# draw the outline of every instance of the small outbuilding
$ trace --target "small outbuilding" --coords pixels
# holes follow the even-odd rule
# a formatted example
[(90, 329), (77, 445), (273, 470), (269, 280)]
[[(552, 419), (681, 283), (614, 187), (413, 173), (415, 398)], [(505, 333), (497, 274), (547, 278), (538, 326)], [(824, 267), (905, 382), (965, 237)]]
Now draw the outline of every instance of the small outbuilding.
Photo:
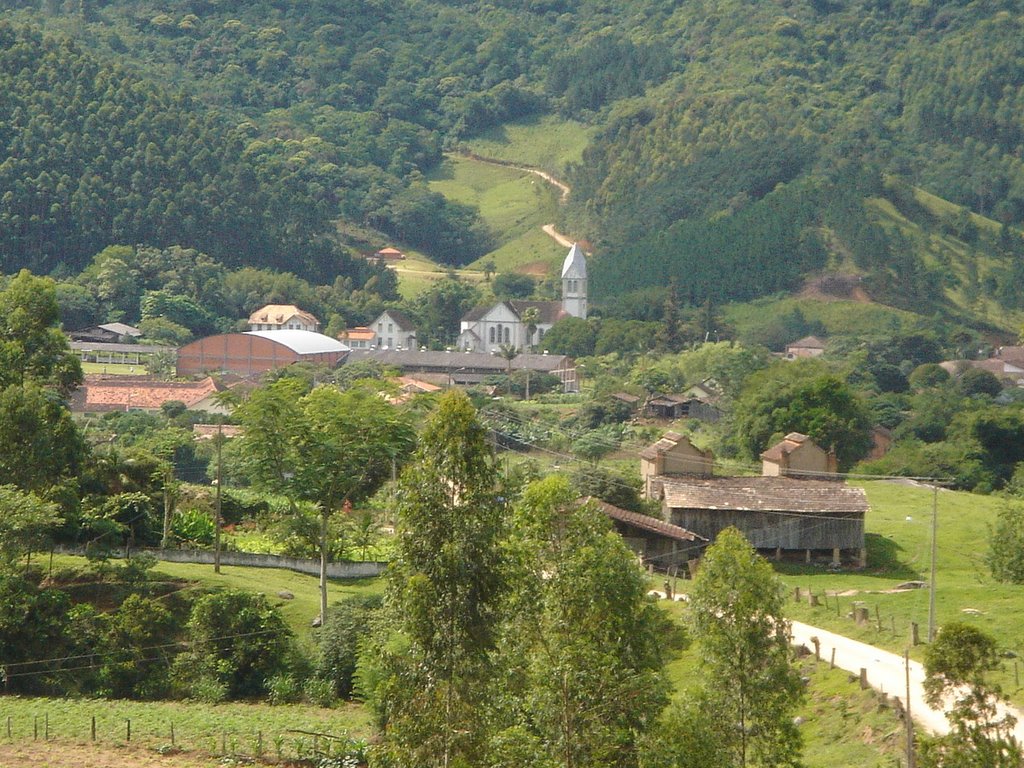
[(786, 345), (785, 350), (785, 358), (791, 360), (799, 358), (816, 357), (821, 356), (825, 351), (826, 346), (824, 341), (817, 337), (812, 335), (803, 338)]
[(640, 452), (640, 471), (644, 486), (645, 497), (650, 498), (655, 497), (654, 480), (661, 476), (669, 476), (692, 475), (705, 477), (712, 475), (714, 460), (711, 450), (700, 450), (693, 445), (687, 436), (674, 432), (666, 432), (660, 440)]
[(643, 563), (661, 570), (686, 566), (688, 561), (698, 560), (708, 543), (707, 539), (693, 532), (651, 516), (623, 509), (592, 497), (586, 497), (580, 502), (592, 504), (610, 518), (616, 531), (622, 536), (627, 546), (638, 555)]
[(826, 451), (821, 448), (808, 436), (800, 433), (793, 432), (788, 434), (780, 441), (761, 454), (762, 464), (762, 474), (766, 476), (788, 476), (809, 477), (831, 475), (837, 473), (837, 459), (834, 451)]

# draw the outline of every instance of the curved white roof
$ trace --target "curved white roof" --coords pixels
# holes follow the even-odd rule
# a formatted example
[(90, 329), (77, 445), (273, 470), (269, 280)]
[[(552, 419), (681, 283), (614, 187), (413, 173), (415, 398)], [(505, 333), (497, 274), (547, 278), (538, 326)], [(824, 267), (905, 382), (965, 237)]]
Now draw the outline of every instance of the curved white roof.
[(314, 354), (330, 352), (346, 352), (351, 350), (348, 346), (329, 336), (311, 331), (288, 329), (276, 330), (249, 331), (244, 334), (257, 336), (280, 343), (298, 354)]

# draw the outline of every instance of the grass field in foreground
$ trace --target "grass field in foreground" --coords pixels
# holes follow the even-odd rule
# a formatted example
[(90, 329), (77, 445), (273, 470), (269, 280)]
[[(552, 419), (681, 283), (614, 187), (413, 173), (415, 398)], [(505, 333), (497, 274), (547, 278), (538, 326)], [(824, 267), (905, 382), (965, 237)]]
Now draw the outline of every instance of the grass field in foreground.
[[(797, 661), (802, 676), (807, 679), (806, 695), (796, 714), (804, 720), (799, 729), (804, 742), (803, 763), (807, 768), (832, 768), (836, 766), (858, 766), (862, 768), (889, 768), (902, 748), (904, 731), (892, 708), (883, 704), (879, 695), (871, 689), (861, 690), (846, 671), (829, 669), (828, 662), (817, 662), (811, 656)], [(678, 700), (684, 700), (688, 690), (696, 685), (700, 672), (696, 650), (691, 647), (669, 662), (666, 671)], [(683, 603), (662, 601), (658, 604), (681, 620), (685, 608)]]
[[(341, 737), (366, 738), (371, 734), (371, 722), (364, 706), (352, 704), (327, 709), (305, 705), (281, 705), (230, 703), (212, 705), (193, 701), (161, 702), (8, 696), (0, 698), (0, 743), (22, 742), (37, 739), (44, 740), (48, 729), (50, 740), (92, 744), (92, 718), (96, 717), (96, 743), (103, 745), (134, 745), (164, 751), (172, 745), (172, 727), (174, 746), (183, 750), (216, 755), (254, 756), (259, 752), (270, 758), (284, 757), (291, 759), (308, 755), (313, 747), (313, 732)], [(10, 721), (11, 739), (7, 738), (8, 717)]]

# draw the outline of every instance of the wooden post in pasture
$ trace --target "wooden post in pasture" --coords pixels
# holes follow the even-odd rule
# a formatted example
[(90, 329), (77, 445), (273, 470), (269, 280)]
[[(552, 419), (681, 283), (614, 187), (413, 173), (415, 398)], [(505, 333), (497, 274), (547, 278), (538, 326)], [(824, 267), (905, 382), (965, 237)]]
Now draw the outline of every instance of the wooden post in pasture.
[(835, 660), (836, 650), (833, 646), (831, 653), (830, 664), (830, 669), (835, 669)]
[(34, 716), (33, 729), (33, 740), (38, 740), (38, 716)]
[(867, 668), (860, 668), (859, 682), (862, 689), (867, 689), (868, 687)]
[(170, 739), (172, 747), (176, 746), (175, 745), (175, 732), (173, 720), (170, 724)]
[(94, 714), (91, 718), (91, 740), (94, 741), (96, 740), (96, 718)]
[(911, 622), (911, 645), (914, 646), (920, 644), (920, 639), (919, 626), (917, 622)]
[(814, 646), (815, 657), (816, 661), (820, 661), (820, 642), (819, 637), (815, 636), (810, 639)]
[(126, 718), (126, 741), (129, 742), (131, 741), (131, 720)]
[(48, 711), (44, 716), (44, 740), (48, 741), (49, 737), (49, 724)]

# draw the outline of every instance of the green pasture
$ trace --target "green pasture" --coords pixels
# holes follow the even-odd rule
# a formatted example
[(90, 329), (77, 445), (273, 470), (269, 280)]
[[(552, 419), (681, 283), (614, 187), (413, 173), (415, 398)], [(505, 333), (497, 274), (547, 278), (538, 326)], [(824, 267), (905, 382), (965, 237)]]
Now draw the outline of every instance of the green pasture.
[(583, 153), (594, 130), (574, 121), (566, 121), (551, 115), (547, 115), (496, 127), (473, 139), (465, 142), (464, 146), (477, 155), (539, 168), (558, 176), (564, 171), (568, 163), (581, 161)]
[[(372, 730), (369, 715), (364, 706), (349, 704), (329, 709), (305, 705), (280, 705), (229, 703), (212, 705), (194, 701), (164, 702), (6, 696), (0, 699), (0, 742), (22, 742), (37, 739), (81, 743), (92, 743), (93, 717), (95, 721), (95, 742), (105, 745), (128, 745), (145, 746), (165, 753), (173, 748), (216, 755), (294, 759), (310, 756), (314, 746), (312, 733), (340, 737), (367, 738)], [(319, 737), (318, 745), (322, 750), (328, 742)]]
[(137, 375), (142, 375), (147, 373), (145, 365), (141, 364), (137, 365), (83, 362), (81, 366), (84, 373), (93, 374)]
[(808, 321), (820, 321), (825, 325), (828, 335), (874, 336), (891, 334), (914, 324), (918, 318), (912, 313), (878, 304), (848, 300), (823, 300), (785, 296), (772, 296), (741, 304), (730, 304), (722, 308), (727, 323), (736, 328), (738, 335), (742, 336), (747, 330), (761, 326), (798, 308)]
[[(878, 481), (863, 483), (871, 508), (866, 521), (868, 566), (864, 571), (850, 570), (833, 573), (822, 567), (782, 565), (778, 568), (791, 595), (798, 586), (819, 596), (822, 604), (812, 608), (807, 600), (790, 599), (788, 617), (833, 631), (898, 653), (908, 648), (912, 622), (919, 624), (921, 641), (926, 641), (929, 615), (929, 593), (927, 589), (894, 590), (907, 581), (929, 581), (933, 492), (928, 488)], [(1024, 638), (1020, 624), (1024, 609), (1024, 586), (1001, 584), (992, 579), (985, 564), (989, 529), (1003, 501), (999, 498), (940, 489), (937, 497), (936, 628), (954, 620), (974, 625), (996, 637), (1002, 649), (1018, 656), (1024, 654)], [(1024, 692), (1018, 679), (1024, 672), (1018, 662), (1008, 658), (995, 678), (1017, 703), (1024, 703)], [(850, 618), (855, 602), (869, 609), (871, 619), (860, 627)], [(911, 655), (921, 660), (924, 645), (911, 649)]]
[(484, 222), (493, 234), (498, 248), (470, 265), (471, 269), (482, 270), (482, 264), (493, 259), (499, 271), (506, 271), (539, 262), (553, 263), (565, 249), (541, 231), (541, 227), (557, 220), (558, 190), (536, 175), (518, 169), (490, 164), (458, 156), (450, 156), (428, 176), (431, 188), (458, 202), (478, 208)]

